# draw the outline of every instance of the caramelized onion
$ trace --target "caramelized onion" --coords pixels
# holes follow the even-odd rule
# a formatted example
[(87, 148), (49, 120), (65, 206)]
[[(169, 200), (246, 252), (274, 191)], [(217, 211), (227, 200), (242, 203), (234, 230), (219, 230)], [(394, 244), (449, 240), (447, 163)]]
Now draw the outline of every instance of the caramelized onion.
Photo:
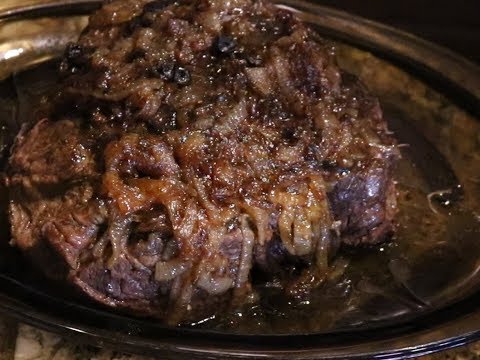
[(164, 282), (169, 281), (174, 279), (185, 272), (188, 268), (188, 264), (185, 263), (178, 259), (174, 259), (166, 262), (160, 261), (156, 263), (155, 268), (155, 280), (160, 282)]
[(248, 217), (245, 215), (243, 215), (240, 220), (240, 225), (243, 239), (242, 244), (242, 250), (240, 258), (240, 264), (239, 264), (236, 282), (236, 287), (238, 288), (242, 287), (247, 283), (249, 276), (250, 270), (252, 266), (252, 260), (255, 236), (248, 223)]
[(273, 91), (272, 88), (273, 88), (271, 79), (269, 77), (268, 70), (265, 68), (246, 68), (245, 71), (248, 78), (253, 87), (263, 95), (267, 95)]
[(69, 88), (65, 90), (67, 92), (72, 95), (81, 96), (87, 98), (92, 97), (99, 100), (111, 101), (112, 102), (117, 102), (125, 99), (132, 95), (145, 90), (148, 89), (152, 91), (162, 89), (163, 85), (163, 80), (153, 79), (146, 79), (144, 80), (140, 80), (128, 86), (121, 91), (106, 93), (96, 90), (93, 91), (88, 89), (76, 88)]
[(225, 276), (221, 277), (215, 277), (208, 273), (202, 273), (197, 281), (197, 286), (212, 295), (218, 295), (224, 293), (233, 286), (233, 280), (229, 277)]

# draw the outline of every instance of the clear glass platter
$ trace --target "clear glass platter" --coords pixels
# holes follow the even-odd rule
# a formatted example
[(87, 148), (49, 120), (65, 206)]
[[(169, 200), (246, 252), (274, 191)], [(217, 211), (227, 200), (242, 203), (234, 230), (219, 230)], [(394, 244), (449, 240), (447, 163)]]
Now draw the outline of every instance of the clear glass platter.
[[(397, 30), (308, 2), (285, 0), (278, 4), (294, 10), (322, 35), (335, 41), (341, 67), (360, 77), (380, 100), (390, 127), (401, 144), (403, 158), (397, 170), (400, 198), (399, 226), (394, 241), (377, 248), (346, 252), (344, 256), (350, 260), (350, 269), (340, 276), (351, 285), (347, 296), (332, 285), (331, 302), (321, 302), (283, 313), (280, 319), (268, 313), (261, 319), (272, 323), (268, 332), (234, 316), (196, 326), (171, 328), (149, 319), (130, 316), (101, 307), (38, 275), (14, 249), (8, 246), (8, 221), (4, 215), (0, 217), (3, 239), (0, 243), (0, 310), (30, 324), (93, 344), (114, 346), (119, 350), (179, 359), (206, 358), (283, 358), (287, 359), (342, 358), (406, 358), (441, 350), (480, 338), (480, 121), (480, 68), (449, 51)], [(67, 42), (76, 38), (86, 23), (86, 14), (99, 6), (98, 0), (31, 1), (0, 4), (0, 80), (1, 162), (5, 161), (11, 141), (22, 122), (29, 118), (33, 105), (56, 80), (56, 59)], [(8, 203), (5, 191), (0, 191), (3, 214)], [(350, 306), (331, 306), (348, 302)]]

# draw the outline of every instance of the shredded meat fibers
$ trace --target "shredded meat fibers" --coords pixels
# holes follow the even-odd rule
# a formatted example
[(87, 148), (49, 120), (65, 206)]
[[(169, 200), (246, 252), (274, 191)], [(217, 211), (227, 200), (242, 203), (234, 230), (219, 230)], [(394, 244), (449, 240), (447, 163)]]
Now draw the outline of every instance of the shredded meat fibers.
[(293, 14), (262, 0), (199, 0), (185, 1), (111, 0), (90, 17), (90, 23), (77, 42), (68, 45), (60, 67), (61, 91), (49, 99), (48, 118), (34, 120), (18, 137), (10, 158), (8, 183), (12, 200), (10, 210), (13, 242), (45, 269), (46, 252), (62, 270), (55, 275), (73, 283), (83, 292), (105, 304), (155, 316), (174, 324), (202, 317), (254, 299), (251, 276), (253, 267), (282, 280), (291, 294), (304, 293), (321, 283), (339, 244), (379, 243), (390, 232), (395, 206), (395, 192), (390, 170), (399, 153), (384, 121), (379, 103), (356, 78), (342, 72), (335, 63), (335, 48), (299, 21)]

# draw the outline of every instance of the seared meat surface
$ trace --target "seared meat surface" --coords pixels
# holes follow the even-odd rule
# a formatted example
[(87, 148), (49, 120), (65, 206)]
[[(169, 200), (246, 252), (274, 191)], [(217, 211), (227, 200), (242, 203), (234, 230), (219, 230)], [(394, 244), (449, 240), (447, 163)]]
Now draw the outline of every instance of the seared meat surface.
[(77, 43), (68, 45), (60, 67), (61, 91), (50, 98), (44, 116), (25, 127), (18, 136), (10, 157), (7, 183), (11, 194), (10, 214), (13, 242), (51, 276), (73, 283), (84, 293), (104, 304), (158, 317), (173, 324), (196, 319), (254, 299), (251, 272), (253, 267), (284, 282), (288, 291), (299, 294), (322, 282), (329, 270), (329, 262), (342, 242), (350, 245), (379, 243), (391, 232), (395, 205), (395, 191), (391, 171), (399, 152), (386, 127), (379, 104), (358, 80), (336, 67), (334, 47), (310, 30), (291, 13), (262, 0), (202, 0), (182, 1), (112, 0), (95, 13)]

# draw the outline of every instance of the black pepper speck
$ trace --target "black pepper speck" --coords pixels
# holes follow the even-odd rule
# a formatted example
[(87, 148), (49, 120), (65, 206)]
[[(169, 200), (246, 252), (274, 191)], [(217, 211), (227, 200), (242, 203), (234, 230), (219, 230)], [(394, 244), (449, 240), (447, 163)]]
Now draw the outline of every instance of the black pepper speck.
[(237, 45), (234, 39), (229, 36), (220, 36), (215, 40), (214, 47), (214, 52), (218, 55), (227, 55), (232, 53)]
[(175, 69), (176, 66), (174, 62), (166, 62), (160, 64), (156, 66), (151, 69), (151, 72), (153, 76), (162, 78), (164, 80), (168, 81), (172, 81), (174, 77)]
[(191, 75), (189, 70), (183, 67), (179, 67), (181, 66), (175, 68), (173, 79), (174, 82), (179, 85), (186, 85), (190, 84), (191, 80)]
[(74, 74), (79, 72), (87, 63), (86, 53), (86, 49), (82, 45), (74, 43), (69, 43), (66, 48), (63, 60), (60, 65), (60, 71), (65, 74), (68, 73)]

